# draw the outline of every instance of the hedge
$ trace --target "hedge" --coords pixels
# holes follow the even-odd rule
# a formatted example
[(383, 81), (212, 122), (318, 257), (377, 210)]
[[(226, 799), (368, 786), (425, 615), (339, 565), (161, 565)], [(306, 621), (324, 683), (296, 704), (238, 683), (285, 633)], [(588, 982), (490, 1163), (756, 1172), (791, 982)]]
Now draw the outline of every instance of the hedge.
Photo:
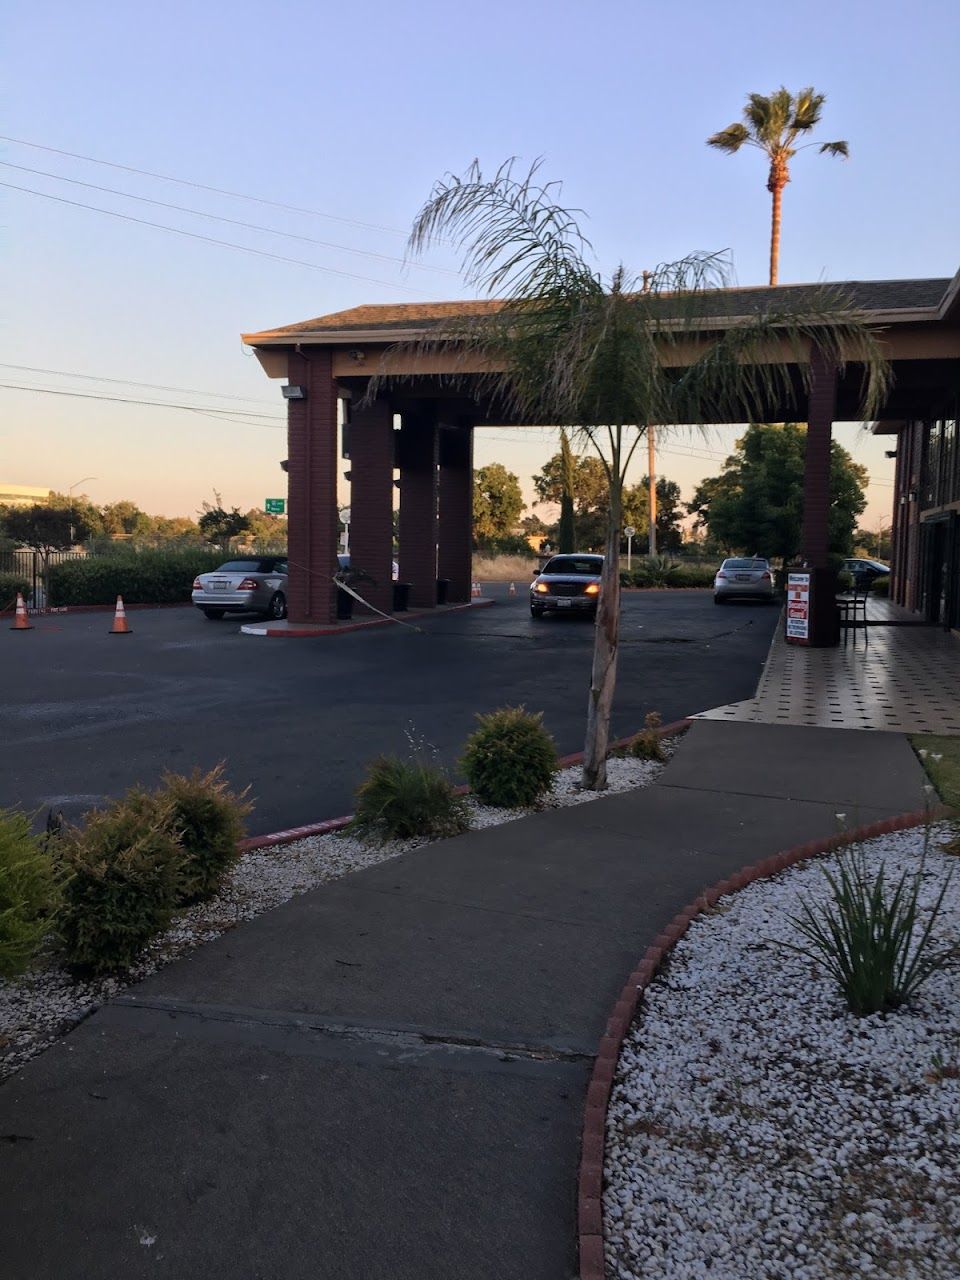
[(0, 572), (0, 610), (10, 610), (14, 608), (16, 596), (18, 592), (22, 594), (25, 600), (29, 599), (31, 592), (31, 586), (28, 580), (20, 574), (9, 572)]
[(122, 595), (126, 603), (161, 604), (190, 602), (193, 581), (197, 574), (213, 570), (229, 558), (229, 553), (214, 549), (193, 548), (184, 550), (147, 550), (65, 561), (49, 567), (47, 583), (48, 602), (53, 607), (95, 604), (112, 604), (118, 595)]

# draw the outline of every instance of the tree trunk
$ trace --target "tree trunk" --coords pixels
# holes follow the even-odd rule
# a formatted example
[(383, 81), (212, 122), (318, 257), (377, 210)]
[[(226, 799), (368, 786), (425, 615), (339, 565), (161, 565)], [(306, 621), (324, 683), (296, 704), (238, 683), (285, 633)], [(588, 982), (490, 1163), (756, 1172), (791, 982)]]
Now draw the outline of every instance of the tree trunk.
[(769, 283), (772, 287), (778, 284), (779, 251), (781, 228), (781, 210), (783, 186), (782, 182), (777, 181), (772, 186), (772, 208), (770, 254)]
[(573, 497), (565, 491), (561, 498), (561, 505), (558, 532), (558, 546), (561, 554), (573, 554), (576, 549), (574, 510)]
[(619, 558), (621, 511), (620, 480), (611, 487), (605, 558), (597, 616), (582, 777), (582, 787), (586, 790), (602, 790), (606, 788), (606, 759), (609, 740), (610, 721), (616, 678), (619, 632), (620, 601)]

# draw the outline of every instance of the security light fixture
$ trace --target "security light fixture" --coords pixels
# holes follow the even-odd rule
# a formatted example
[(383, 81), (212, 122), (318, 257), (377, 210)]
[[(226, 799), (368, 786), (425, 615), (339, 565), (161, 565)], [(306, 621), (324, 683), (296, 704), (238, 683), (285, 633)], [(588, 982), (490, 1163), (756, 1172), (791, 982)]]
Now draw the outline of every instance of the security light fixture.
[(292, 384), (288, 384), (281, 387), (281, 391), (284, 398), (288, 400), (305, 400), (307, 397), (307, 390), (304, 386)]
[(885, 451), (885, 457), (889, 459), (895, 459), (897, 456), (897, 450), (893, 450)]

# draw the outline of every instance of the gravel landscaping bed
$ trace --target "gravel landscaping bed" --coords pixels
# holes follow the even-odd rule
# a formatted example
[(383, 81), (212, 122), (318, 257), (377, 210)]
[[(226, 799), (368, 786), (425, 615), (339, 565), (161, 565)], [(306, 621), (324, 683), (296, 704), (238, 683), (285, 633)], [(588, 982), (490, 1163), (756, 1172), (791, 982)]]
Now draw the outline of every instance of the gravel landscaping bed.
[[(145, 951), (138, 965), (124, 977), (85, 982), (73, 980), (48, 953), (25, 977), (12, 981), (0, 981), (0, 1080), (10, 1075), (93, 1010), (131, 984), (146, 977), (200, 945), (254, 917), (324, 883), (395, 857), (428, 842), (416, 839), (374, 845), (346, 832), (334, 832), (242, 855), (216, 898), (178, 914), (168, 930)], [(608, 789), (603, 793), (578, 791), (579, 766), (557, 772), (553, 792), (540, 807), (553, 808), (593, 801), (609, 794), (647, 785), (659, 775), (663, 765), (629, 758), (613, 758), (608, 761)], [(469, 799), (473, 828), (489, 827), (528, 815), (534, 811), (491, 808)]]
[[(801, 894), (812, 903), (828, 898), (823, 869), (836, 867), (837, 855), (815, 860), (721, 900), (715, 910), (697, 919), (642, 997), (636, 1021), (624, 1041), (608, 1113), (604, 1197), (604, 1231), (608, 1275), (617, 1279), (830, 1280), (849, 1277), (959, 1280), (960, 1262), (960, 964), (935, 973), (907, 1006), (889, 1014), (855, 1018), (820, 965), (779, 944), (803, 940), (791, 922)], [(952, 867), (955, 871), (934, 933), (940, 948), (956, 943), (960, 933), (960, 860), (938, 852), (946, 830), (934, 830), (920, 901), (929, 911)], [(924, 832), (913, 830), (874, 839), (863, 846), (871, 869), (885, 861), (888, 882), (919, 868)]]

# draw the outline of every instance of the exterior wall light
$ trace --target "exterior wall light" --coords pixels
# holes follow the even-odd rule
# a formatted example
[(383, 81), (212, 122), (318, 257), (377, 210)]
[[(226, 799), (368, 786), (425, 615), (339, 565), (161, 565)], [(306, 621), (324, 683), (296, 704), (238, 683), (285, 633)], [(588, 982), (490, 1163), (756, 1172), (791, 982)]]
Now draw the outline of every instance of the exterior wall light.
[(307, 397), (307, 390), (304, 386), (289, 384), (281, 386), (281, 391), (284, 398), (288, 400), (305, 400)]

